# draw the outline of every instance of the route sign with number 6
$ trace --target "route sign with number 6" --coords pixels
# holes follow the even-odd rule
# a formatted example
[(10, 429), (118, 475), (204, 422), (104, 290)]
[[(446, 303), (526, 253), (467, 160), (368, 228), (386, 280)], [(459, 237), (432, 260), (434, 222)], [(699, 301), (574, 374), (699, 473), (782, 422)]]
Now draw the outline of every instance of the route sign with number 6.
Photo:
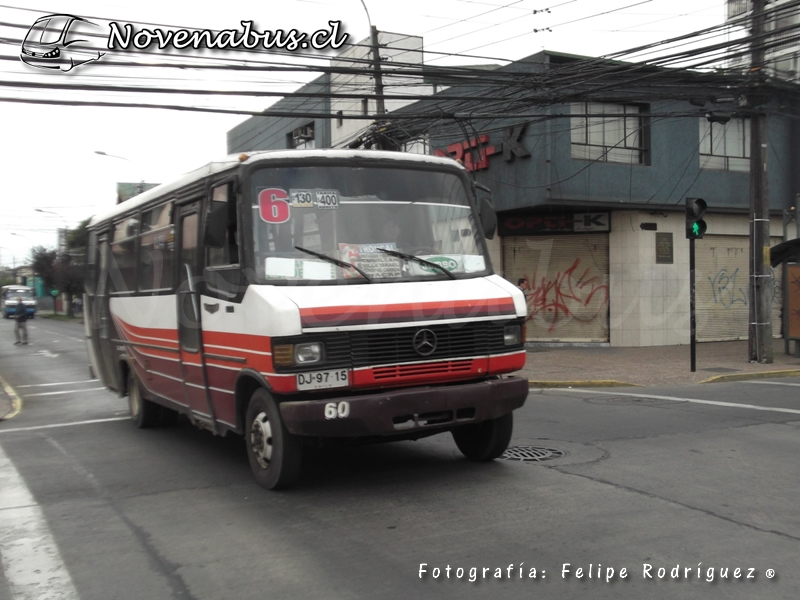
[(289, 197), (285, 190), (278, 188), (268, 188), (259, 192), (258, 197), (258, 203), (261, 219), (267, 223), (276, 224), (287, 222), (290, 217), (290, 208)]

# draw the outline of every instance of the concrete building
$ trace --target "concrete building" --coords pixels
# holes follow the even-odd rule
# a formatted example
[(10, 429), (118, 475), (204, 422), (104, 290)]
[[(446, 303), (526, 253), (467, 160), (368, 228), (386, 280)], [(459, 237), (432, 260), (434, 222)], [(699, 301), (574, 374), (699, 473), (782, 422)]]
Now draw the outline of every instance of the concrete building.
[[(625, 90), (615, 89), (612, 97), (555, 104), (534, 110), (536, 117), (483, 120), (420, 137), (434, 153), (462, 161), (478, 183), (490, 188), (499, 219), (499, 235), (489, 243), (494, 269), (514, 283), (523, 278), (529, 305), (528, 342), (605, 343), (615, 346), (683, 345), (689, 342), (689, 257), (685, 229), (685, 198), (703, 198), (707, 204), (708, 233), (696, 245), (697, 340), (701, 341), (746, 339), (748, 334), (749, 272), (749, 119), (734, 110), (718, 114), (719, 103), (652, 99), (641, 88), (627, 98)], [(794, 169), (800, 149), (797, 121), (775, 110), (768, 118), (768, 169), (772, 246), (784, 239), (784, 214), (789, 215), (800, 189), (800, 177)], [(275, 119), (269, 122), (251, 119), (229, 133), (230, 152), (287, 147), (279, 139), (300, 121)], [(543, 52), (495, 71), (520, 69), (542, 70), (585, 58)], [(773, 333), (780, 336), (782, 315), (781, 272), (774, 272)], [(440, 101), (439, 93), (392, 112), (422, 111)], [(456, 90), (462, 97), (479, 91), (467, 83)], [(271, 137), (256, 132), (274, 131)], [(340, 145), (349, 140), (339, 135)]]
[[(233, 153), (250, 150), (323, 148), (328, 147), (339, 147), (354, 139), (374, 121), (369, 115), (376, 115), (375, 86), (370, 42), (369, 38), (351, 46), (330, 61), (333, 73), (322, 75), (299, 89), (296, 94), (280, 100), (268, 108), (272, 112), (291, 114), (326, 114), (333, 118), (309, 117), (252, 117), (230, 131), (228, 135), (228, 150)], [(390, 113), (414, 102), (413, 97), (434, 93), (434, 85), (419, 84), (419, 75), (423, 61), (422, 37), (378, 31), (384, 94), (388, 96), (410, 96), (410, 99), (394, 98), (385, 100), (384, 109)], [(365, 118), (351, 118), (363, 114)], [(403, 72), (410, 71), (414, 75), (408, 75)], [(353, 98), (341, 98), (349, 94)]]
[[(800, 44), (797, 40), (795, 31), (785, 29), (800, 24), (800, 12), (792, 0), (767, 0), (766, 5), (767, 12), (765, 26), (765, 30), (771, 34), (770, 45), (765, 51), (765, 57), (769, 75), (785, 80), (796, 82), (800, 79)], [(749, 20), (743, 18), (752, 15), (753, 0), (727, 0), (727, 15), (726, 22), (742, 29), (749, 27)], [(731, 59), (730, 66), (734, 68), (747, 69), (749, 66), (750, 56), (746, 53)], [(779, 43), (784, 39), (787, 43)]]

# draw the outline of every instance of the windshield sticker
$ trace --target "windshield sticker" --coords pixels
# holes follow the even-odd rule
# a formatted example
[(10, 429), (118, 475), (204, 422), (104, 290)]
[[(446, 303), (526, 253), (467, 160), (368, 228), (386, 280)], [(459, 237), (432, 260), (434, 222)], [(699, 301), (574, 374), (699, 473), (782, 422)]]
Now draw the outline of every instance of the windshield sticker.
[(485, 261), (483, 256), (475, 255), (464, 255), (464, 267), (466, 272), (480, 272), (485, 270), (486, 266)]
[(265, 272), (267, 276), (278, 278), (293, 278), (297, 276), (297, 267), (295, 259), (291, 258), (277, 257), (266, 257), (265, 262)]
[(330, 280), (336, 278), (333, 271), (334, 265), (325, 262), (315, 261), (309, 261), (303, 260), (301, 263), (302, 278), (308, 280)]
[[(450, 255), (446, 256), (438, 255), (429, 256), (421, 255), (419, 257), (433, 263), (441, 265), (445, 269), (451, 272), (463, 272), (463, 256), (459, 255)], [(412, 274), (441, 274), (441, 271), (435, 268), (424, 264), (416, 263), (410, 264)]]
[(314, 206), (314, 194), (313, 190), (303, 189), (291, 189), (290, 192), (291, 206), (295, 208), (305, 208)]
[[(358, 267), (371, 277), (380, 278), (398, 278), (402, 276), (401, 263), (399, 259), (379, 251), (379, 248), (391, 250), (397, 250), (396, 243), (356, 244), (339, 243), (340, 259)], [(361, 277), (357, 273), (350, 271), (344, 271), (344, 278)]]
[(288, 221), (290, 217), (290, 208), (289, 197), (285, 190), (278, 188), (268, 188), (259, 192), (258, 199), (259, 212), (262, 220), (268, 223), (275, 224), (283, 223)]
[(338, 191), (334, 190), (316, 190), (315, 195), (315, 202), (318, 209), (339, 209), (339, 198)]

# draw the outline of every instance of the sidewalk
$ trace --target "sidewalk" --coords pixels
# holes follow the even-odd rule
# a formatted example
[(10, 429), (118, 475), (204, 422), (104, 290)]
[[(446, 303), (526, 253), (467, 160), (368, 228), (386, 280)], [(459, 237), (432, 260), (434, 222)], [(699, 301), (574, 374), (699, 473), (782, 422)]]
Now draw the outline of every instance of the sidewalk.
[(576, 387), (614, 385), (676, 385), (718, 381), (732, 381), (772, 376), (800, 376), (800, 358), (785, 354), (783, 339), (775, 339), (774, 344), (774, 362), (770, 364), (750, 363), (748, 359), (748, 341), (698, 343), (696, 347), (696, 373), (690, 371), (690, 345), (625, 348), (599, 347), (548, 347), (544, 345), (528, 348), (527, 364), (519, 374), (531, 381), (531, 387)]

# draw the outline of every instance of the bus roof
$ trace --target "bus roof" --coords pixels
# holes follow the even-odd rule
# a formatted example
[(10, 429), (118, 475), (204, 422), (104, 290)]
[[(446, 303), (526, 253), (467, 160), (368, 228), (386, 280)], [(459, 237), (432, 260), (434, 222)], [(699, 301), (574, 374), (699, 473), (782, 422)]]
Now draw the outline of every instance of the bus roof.
[(90, 222), (89, 227), (128, 212), (146, 204), (150, 201), (198, 180), (233, 168), (241, 164), (250, 164), (288, 158), (329, 158), (339, 160), (349, 158), (372, 159), (385, 161), (390, 160), (400, 162), (421, 162), (452, 167), (464, 168), (453, 159), (419, 154), (389, 151), (364, 150), (316, 149), (314, 150), (276, 150), (247, 152), (229, 155), (218, 161), (212, 162), (192, 171), (186, 173), (174, 181), (162, 184), (144, 192), (104, 212), (94, 216)]

